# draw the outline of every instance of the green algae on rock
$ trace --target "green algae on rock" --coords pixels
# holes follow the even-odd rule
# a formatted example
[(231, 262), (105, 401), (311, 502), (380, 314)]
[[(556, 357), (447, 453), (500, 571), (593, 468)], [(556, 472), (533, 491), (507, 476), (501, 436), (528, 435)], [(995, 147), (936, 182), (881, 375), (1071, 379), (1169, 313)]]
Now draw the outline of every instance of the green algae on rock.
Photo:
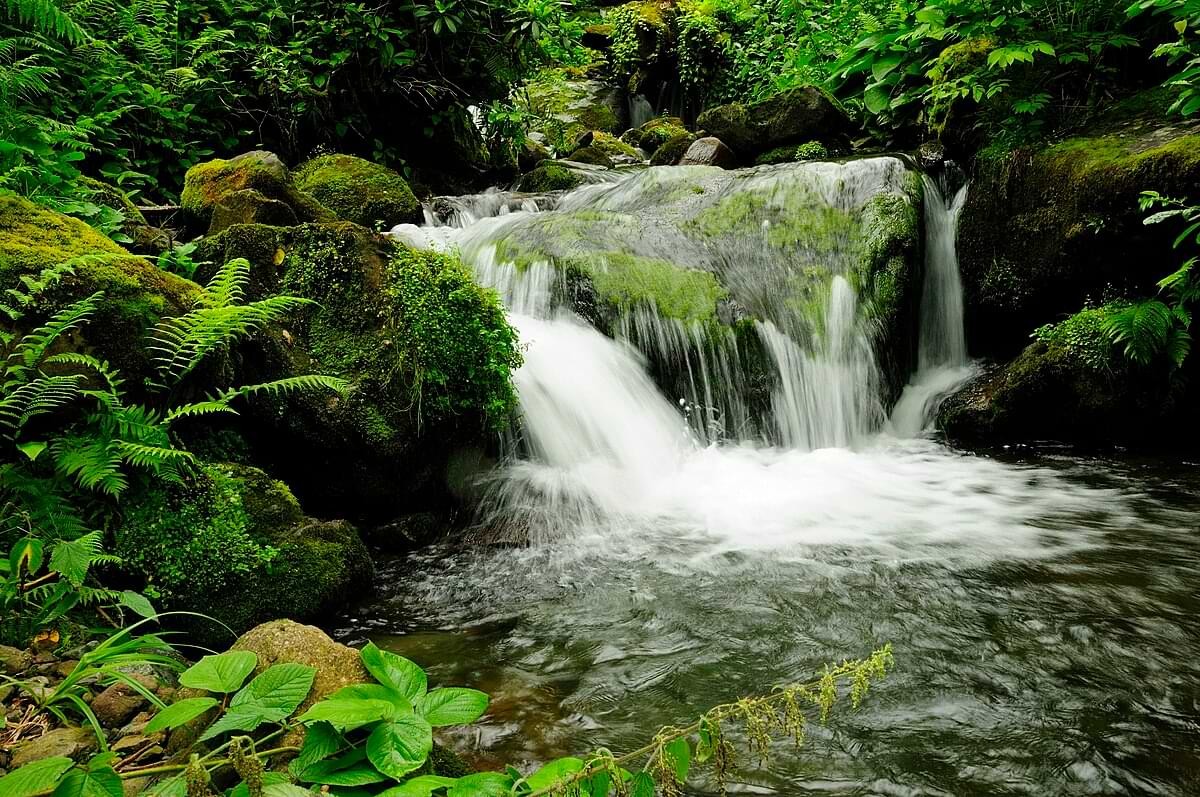
[(181, 206), (187, 217), (203, 227), (210, 222), (215, 205), (229, 194), (248, 189), (256, 190), (265, 197), (283, 202), (291, 207), (300, 221), (334, 221), (334, 214), (311, 196), (296, 187), (286, 166), (275, 154), (263, 151), (251, 151), (227, 160), (219, 159), (198, 164), (187, 171), (181, 198)]
[(569, 190), (583, 184), (584, 178), (576, 172), (563, 165), (549, 161), (543, 161), (530, 172), (522, 177), (518, 185), (518, 190), (527, 193), (542, 193)]
[(371, 228), (380, 226), (387, 228), (403, 223), (418, 223), (422, 217), (420, 205), (405, 179), (391, 169), (354, 156), (333, 154), (320, 156), (298, 166), (294, 177), (297, 187), (307, 192), (341, 218)]

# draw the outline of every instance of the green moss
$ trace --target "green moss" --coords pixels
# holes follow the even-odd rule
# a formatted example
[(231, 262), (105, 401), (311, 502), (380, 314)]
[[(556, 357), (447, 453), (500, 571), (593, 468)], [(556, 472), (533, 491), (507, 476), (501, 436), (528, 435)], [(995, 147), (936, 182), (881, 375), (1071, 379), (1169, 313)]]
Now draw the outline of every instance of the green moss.
[[(650, 161), (651, 165), (677, 165), (681, 160), (696, 139), (694, 135), (685, 131), (681, 134), (668, 140), (654, 150)], [(702, 188), (699, 193), (704, 193)]]
[(706, 237), (757, 235), (764, 229), (769, 243), (777, 247), (803, 247), (807, 249), (832, 251), (836, 248), (845, 249), (853, 244), (853, 234), (857, 229), (857, 223), (852, 215), (826, 204), (804, 186), (785, 186), (778, 196), (768, 197), (757, 191), (741, 191), (728, 195), (717, 204), (703, 211), (686, 224), (688, 228)]
[(254, 189), (266, 197), (288, 203), (301, 221), (328, 221), (334, 219), (334, 215), (309, 194), (295, 187), (292, 183), (288, 170), (277, 157), (270, 153), (255, 151), (227, 160), (219, 159), (196, 165), (186, 172), (181, 204), (186, 216), (207, 225), (216, 204), (227, 195), (241, 190)]
[(557, 150), (564, 151), (586, 132), (595, 130), (610, 133), (618, 133), (621, 126), (620, 119), (610, 99), (612, 88), (600, 81), (573, 72), (565, 68), (544, 69), (516, 92), (514, 99), (538, 119), (537, 128)]
[(343, 523), (322, 524), (307, 522), (289, 489), (257, 469), (228, 465), (205, 464), (187, 483), (173, 486), (148, 486), (131, 496), (114, 534), (114, 549), (123, 561), (123, 566), (141, 576), (162, 594), (164, 604), (174, 609), (200, 612), (226, 623), (238, 632), (274, 617), (311, 618), (362, 586), (371, 573), (369, 556), (353, 528)]
[(947, 47), (939, 54), (935, 67), (930, 76), (935, 84), (963, 76), (985, 65), (989, 54), (996, 48), (996, 41), (989, 37), (977, 37), (958, 42)]
[(75, 273), (59, 282), (32, 310), (26, 321), (36, 324), (63, 305), (101, 290), (105, 298), (92, 322), (82, 331), (87, 343), (132, 379), (147, 373), (143, 344), (144, 331), (164, 316), (183, 312), (199, 295), (199, 286), (156, 267), (142, 257), (134, 256), (86, 224), (14, 196), (0, 197), (0, 289), (15, 288), (22, 276), (35, 276), (50, 267), (72, 260)]
[(755, 159), (755, 165), (769, 165), (792, 162), (803, 161), (823, 160), (829, 158), (830, 154), (829, 149), (819, 141), (810, 141), (798, 146), (787, 145), (774, 148), (763, 153)]
[(124, 191), (108, 183), (85, 176), (81, 176), (77, 182), (92, 192), (91, 200), (98, 204), (118, 211), (124, 215), (127, 223), (146, 225), (146, 220), (144, 216)]
[(648, 153), (652, 153), (668, 141), (681, 136), (689, 134), (681, 119), (674, 117), (658, 117), (647, 122), (640, 128), (629, 132), (629, 143), (641, 148)]
[(640, 257), (620, 252), (607, 252), (583, 258), (571, 258), (560, 267), (572, 268), (588, 277), (601, 299), (623, 310), (641, 306), (653, 306), (661, 316), (689, 323), (716, 323), (716, 308), (719, 301), (727, 297), (726, 291), (711, 273), (683, 268), (666, 261)]
[(638, 150), (610, 134), (598, 131), (594, 135), (590, 147), (598, 150), (611, 158), (624, 157), (639, 161), (643, 159), (643, 155)]
[(540, 164), (532, 171), (522, 177), (518, 185), (518, 190), (529, 193), (543, 193), (547, 192), (569, 190), (579, 186), (583, 182), (583, 178), (577, 173), (559, 164), (546, 161)]
[(1034, 332), (1035, 338), (1051, 347), (1060, 347), (1067, 356), (1077, 361), (1080, 366), (1095, 369), (1106, 369), (1114, 366), (1116, 350), (1104, 327), (1111, 314), (1122, 307), (1124, 303), (1108, 303), (1101, 307), (1086, 308), (1059, 322), (1041, 327)]
[(614, 165), (612, 160), (606, 152), (600, 148), (595, 146), (588, 146), (579, 149), (570, 154), (569, 160), (580, 163), (610, 168)]
[(408, 222), (415, 223), (421, 220), (420, 205), (405, 179), (390, 169), (353, 156), (336, 154), (320, 156), (301, 165), (295, 174), (296, 186), (310, 194), (343, 219), (370, 227), (381, 224), (386, 227)]

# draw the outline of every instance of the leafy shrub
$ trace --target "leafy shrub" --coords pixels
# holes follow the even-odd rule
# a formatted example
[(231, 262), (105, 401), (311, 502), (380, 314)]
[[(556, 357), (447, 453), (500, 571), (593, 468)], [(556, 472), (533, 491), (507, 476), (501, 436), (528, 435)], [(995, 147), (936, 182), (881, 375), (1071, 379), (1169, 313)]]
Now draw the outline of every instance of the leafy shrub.
[(1063, 347), (1079, 362), (1094, 370), (1102, 370), (1111, 367), (1114, 350), (1113, 344), (1106, 331), (1109, 318), (1116, 312), (1123, 310), (1129, 304), (1122, 302), (1115, 302), (1099, 307), (1085, 309), (1057, 323), (1041, 327), (1034, 332), (1034, 337), (1044, 343)]

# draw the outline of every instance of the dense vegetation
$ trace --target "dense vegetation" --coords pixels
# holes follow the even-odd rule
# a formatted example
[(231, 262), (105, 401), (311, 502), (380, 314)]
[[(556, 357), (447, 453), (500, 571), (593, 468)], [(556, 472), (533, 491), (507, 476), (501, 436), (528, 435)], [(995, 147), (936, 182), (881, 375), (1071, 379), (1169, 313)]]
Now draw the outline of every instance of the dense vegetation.
[[(898, 149), (948, 153), (1022, 202), (1047, 208), (1035, 224), (1057, 256), (1091, 232), (1138, 213), (1182, 250), (1200, 245), (1192, 117), (1200, 113), (1200, 3), (1193, 0), (645, 0), (622, 4), (526, 0), (389, 3), (216, 0), (5, 0), (0, 7), (0, 291), (0, 644), (89, 650), (54, 690), (8, 679), (57, 724), (97, 723), (84, 697), (87, 678), (146, 690), (117, 666), (144, 662), (181, 670), (166, 636), (145, 632), (151, 621), (209, 644), (279, 616), (318, 617), (362, 590), (373, 565), (354, 522), (370, 527), (455, 500), (442, 475), (457, 447), (490, 454), (518, 404), (511, 375), (521, 362), (521, 346), (494, 293), (481, 287), (456, 255), (412, 249), (378, 233), (422, 220), (422, 198), (508, 181), (534, 193), (572, 188), (583, 178), (560, 159), (602, 167), (686, 162), (703, 129), (712, 166), (771, 164)], [(529, 776), (515, 771), (449, 777), (429, 770), (431, 727), (475, 721), (487, 699), (469, 690), (426, 690), (424, 673), (412, 663), (368, 647), (362, 660), (373, 679), (303, 707), (314, 673), (297, 663), (255, 670), (253, 654), (206, 658), (183, 672), (183, 684), (205, 692), (170, 705), (151, 694), (161, 731), (209, 717), (197, 742), (223, 737), (221, 745), (163, 770), (164, 787), (205, 795), (217, 770), (237, 770), (230, 794), (307, 794), (310, 786), (363, 786), (392, 795), (547, 794), (570, 786), (591, 795), (678, 793), (692, 762), (713, 761), (719, 780), (730, 763), (719, 725), (724, 707), (626, 757), (564, 758)], [(1183, 389), (1200, 282), (1195, 258), (1069, 292), (1024, 314), (1025, 285), (993, 303), (1020, 320), (1010, 337), (1037, 342), (1000, 381), (998, 395), (1054, 357), (1055, 378), (1072, 369)], [(572, 271), (623, 310), (655, 300), (666, 316), (708, 320), (724, 291), (692, 271), (665, 278), (658, 263), (576, 260)], [(765, 752), (768, 731), (802, 733), (802, 702), (829, 711), (836, 678), (850, 678), (854, 703), (887, 662), (883, 655), (829, 672), (821, 683), (742, 707), (752, 740)], [(53, 756), (0, 780), (0, 795), (121, 794), (119, 763), (107, 751), (84, 763)], [(998, 244), (972, 250), (986, 272), (976, 280), (981, 306), (1016, 280)], [(1188, 132), (1165, 142), (1137, 137), (1170, 119)], [(279, 752), (299, 753), (286, 776), (263, 768)], [(1019, 183), (1030, 162), (1043, 168), (1051, 188)], [(640, 98), (655, 117), (632, 129), (629, 106)], [(304, 728), (305, 742), (269, 748), (266, 740)], [(1125, 204), (1093, 210), (1077, 197), (1111, 195)], [(1054, 215), (1073, 202), (1079, 218)], [(1006, 341), (985, 352), (1007, 358)]]

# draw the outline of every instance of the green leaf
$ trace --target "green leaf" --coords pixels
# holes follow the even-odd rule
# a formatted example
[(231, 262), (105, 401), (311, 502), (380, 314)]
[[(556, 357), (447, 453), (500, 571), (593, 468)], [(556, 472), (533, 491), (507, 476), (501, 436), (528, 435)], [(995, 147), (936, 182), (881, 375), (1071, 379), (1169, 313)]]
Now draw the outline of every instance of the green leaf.
[(480, 718), (487, 710), (489, 699), (486, 693), (472, 689), (452, 687), (435, 689), (417, 699), (414, 704), (414, 710), (435, 727), (470, 724)]
[(897, 68), (904, 61), (904, 55), (901, 53), (888, 53), (876, 59), (872, 65), (871, 70), (873, 77), (877, 82), (881, 80)]
[(17, 448), (31, 461), (36, 461), (39, 456), (48, 448), (48, 444), (44, 442), (28, 442), (17, 444)]
[(434, 791), (440, 788), (452, 787), (458, 779), (432, 775), (423, 775), (412, 779), (398, 786), (388, 789), (376, 797), (430, 797)]
[(256, 711), (263, 715), (264, 721), (279, 722), (290, 716), (307, 697), (317, 669), (296, 663), (275, 664), (260, 674), (234, 696), (230, 703), (230, 710)]
[(547, 763), (527, 778), (526, 783), (531, 789), (535, 791), (554, 786), (559, 783), (564, 781), (584, 769), (584, 763), (581, 759), (572, 757), (565, 757)]
[(9, 559), (10, 573), (15, 577), (19, 575), (23, 568), (26, 575), (35, 573), (40, 570), (44, 560), (44, 546), (40, 540), (32, 538), (25, 538), (18, 541), (11, 550)]
[(429, 723), (414, 714), (391, 722), (381, 724), (373, 730), (367, 740), (366, 747), (368, 759), (379, 771), (397, 780), (423, 766), (432, 749), (432, 729)]
[(65, 772), (73, 766), (73, 760), (62, 755), (31, 762), (0, 778), (0, 797), (27, 797), (51, 791), (57, 784)]
[(408, 659), (380, 649), (372, 642), (361, 650), (361, 658), (365, 667), (378, 682), (404, 695), (411, 701), (424, 694), (427, 689), (427, 678), (423, 669)]
[(342, 688), (329, 696), (329, 700), (378, 700), (395, 703), (399, 715), (412, 713), (414, 709), (413, 703), (404, 695), (382, 684), (354, 684)]
[(515, 780), (508, 774), (494, 772), (484, 772), (468, 775), (457, 780), (454, 786), (447, 792), (447, 797), (509, 797)]
[(156, 617), (157, 613), (150, 601), (143, 594), (130, 590), (126, 590), (121, 593), (119, 604), (128, 608), (140, 616), (147, 619)]
[[(313, 792), (293, 784), (282, 773), (268, 772), (263, 774), (263, 797), (312, 797)], [(250, 791), (247, 783), (241, 783), (229, 793), (229, 797), (250, 797)]]
[(647, 772), (637, 772), (629, 784), (629, 793), (630, 797), (655, 797), (655, 784), (653, 779)]
[(181, 685), (192, 688), (218, 693), (228, 693), (238, 690), (257, 665), (257, 655), (248, 651), (229, 651), (221, 654), (206, 656), (179, 676)]
[(78, 768), (71, 770), (60, 782), (53, 792), (53, 797), (124, 797), (121, 778), (110, 765), (98, 768), (85, 770)]
[(338, 752), (345, 744), (342, 737), (333, 726), (326, 722), (316, 722), (309, 726), (306, 731), (304, 741), (299, 754), (289, 765), (289, 772), (301, 778), (305, 771), (319, 762)]
[(684, 738), (679, 738), (667, 744), (663, 751), (672, 762), (677, 780), (680, 784), (686, 781), (690, 766), (691, 750), (688, 740)]
[(351, 699), (338, 700), (328, 699), (315, 704), (299, 717), (299, 721), (306, 724), (321, 721), (327, 722), (335, 728), (341, 731), (351, 730), (380, 721), (388, 721), (396, 719), (399, 715), (396, 705), (392, 701)]
[(153, 733), (163, 730), (175, 728), (185, 724), (219, 704), (218, 700), (208, 697), (200, 697), (181, 700), (168, 706), (153, 717), (145, 727), (144, 733)]
[(267, 721), (260, 712), (252, 709), (235, 709), (231, 708), (206, 730), (199, 741), (206, 741), (231, 731), (253, 731)]
[(866, 90), (864, 97), (864, 102), (868, 111), (874, 115), (878, 115), (889, 109), (891, 102), (890, 94), (884, 87), (874, 86)]

